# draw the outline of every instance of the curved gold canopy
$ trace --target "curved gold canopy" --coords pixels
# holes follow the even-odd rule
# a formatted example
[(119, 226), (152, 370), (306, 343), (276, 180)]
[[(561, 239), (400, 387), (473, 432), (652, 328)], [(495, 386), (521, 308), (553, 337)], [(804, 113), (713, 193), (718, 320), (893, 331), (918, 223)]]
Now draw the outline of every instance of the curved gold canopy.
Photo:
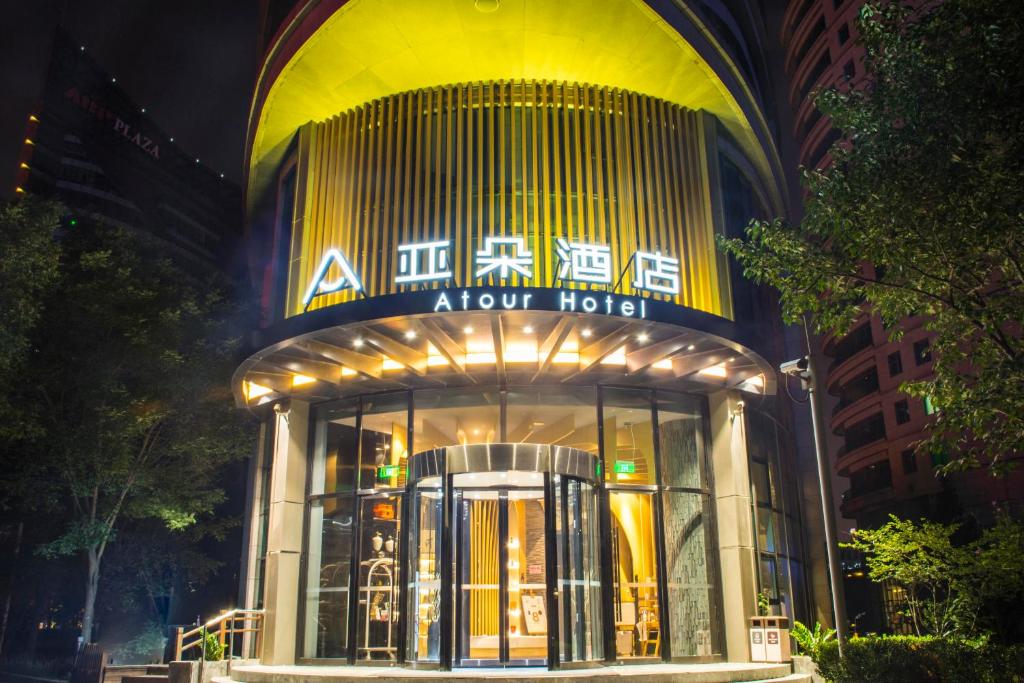
[(567, 81), (627, 89), (696, 110), (701, 108), (715, 115), (737, 139), (770, 187), (773, 149), (764, 149), (741, 105), (705, 59), (681, 35), (643, 0), (502, 0), (496, 11), (480, 12), (472, 0), (349, 0), (333, 13), (296, 49), (266, 90), (265, 98), (256, 100), (252, 117), (249, 187), (251, 201), (275, 169), (296, 130), (310, 120), (319, 121), (369, 101), (403, 91), (456, 83), (509, 79)]

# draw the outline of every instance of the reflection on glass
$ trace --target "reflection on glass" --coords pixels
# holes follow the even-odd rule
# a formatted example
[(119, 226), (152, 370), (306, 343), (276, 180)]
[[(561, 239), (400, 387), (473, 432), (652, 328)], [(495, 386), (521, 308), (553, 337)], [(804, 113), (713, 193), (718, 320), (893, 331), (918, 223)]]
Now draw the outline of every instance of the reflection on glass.
[(402, 392), (363, 398), (363, 403), (361, 456), (359, 485), (361, 489), (400, 487), (405, 487), (408, 453), (408, 393)]
[(560, 649), (562, 661), (587, 661), (603, 659), (603, 638), (601, 614), (600, 545), (597, 499), (592, 485), (570, 478), (556, 476), (556, 497), (555, 524), (557, 539), (558, 588), (561, 610), (559, 615), (561, 644)]
[(398, 495), (362, 497), (360, 501), (360, 550), (356, 658), (368, 660), (378, 659), (397, 660), (399, 604), (398, 574), (401, 556), (399, 542), (402, 497)]
[(310, 487), (311, 495), (347, 491), (351, 491), (355, 484), (355, 463), (358, 456), (356, 423), (357, 401), (345, 401), (331, 408), (317, 424), (316, 441)]
[(308, 570), (306, 580), (305, 632), (303, 652), (306, 658), (338, 658), (347, 656), (348, 638), (348, 615), (352, 536), (352, 498), (345, 497), (311, 502), (310, 507), (310, 534), (308, 546)]
[(649, 493), (613, 491), (609, 496), (612, 526), (613, 596), (616, 638), (615, 643), (618, 658), (647, 657), (660, 657), (660, 626), (658, 600), (657, 557), (653, 511), (653, 496)]
[(512, 490), (508, 493), (508, 533), (505, 543), (507, 550), (506, 572), (508, 627), (508, 660), (522, 663), (546, 661), (547, 653), (546, 560), (543, 490)]
[(415, 392), (414, 427), (414, 443), (413, 452), (417, 453), (443, 446), (472, 443), (496, 443), (503, 440), (500, 422), (500, 394), (496, 391), (464, 390), (434, 390)]
[(409, 625), (407, 658), (411, 661), (439, 662), (440, 628), (440, 545), (443, 522), (443, 494), (440, 478), (434, 477), (420, 482), (413, 494), (410, 523), (413, 533), (410, 539), (409, 558), (410, 565), (408, 590), (409, 614), (412, 620)]
[(667, 554), (666, 563), (668, 585), (667, 606), (671, 629), (672, 657), (706, 656), (720, 652), (714, 627), (718, 622), (714, 567), (708, 551), (714, 547), (710, 533), (709, 516), (710, 497), (704, 494), (667, 491), (663, 493), (665, 513), (664, 518)]
[(702, 403), (697, 399), (685, 396), (676, 396), (669, 398), (660, 398), (658, 402), (659, 444), (661, 456), (661, 469), (662, 485), (667, 486), (701, 489), (706, 487), (706, 460), (704, 452), (703, 421)]
[(515, 443), (542, 443), (568, 446), (594, 453), (598, 452), (596, 401), (596, 392), (593, 388), (581, 387), (570, 390), (548, 387), (524, 387), (509, 390), (506, 395), (507, 407), (507, 426), (503, 441)]
[(603, 407), (605, 462), (605, 481), (627, 484), (655, 484), (654, 447), (650, 392), (646, 390), (622, 389), (605, 389)]
[(500, 658), (499, 635), (502, 621), (500, 611), (499, 506), (498, 493), (493, 491), (476, 491), (463, 494), (457, 508), (456, 542), (461, 558), (458, 569), (461, 586), (459, 610), (460, 648), (459, 659), (497, 662)]

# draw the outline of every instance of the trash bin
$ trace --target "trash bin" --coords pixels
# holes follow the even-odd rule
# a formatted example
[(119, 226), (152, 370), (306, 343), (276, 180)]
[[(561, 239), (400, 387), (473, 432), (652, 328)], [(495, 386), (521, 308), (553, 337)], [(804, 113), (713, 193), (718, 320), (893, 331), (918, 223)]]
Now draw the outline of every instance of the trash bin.
[(767, 656), (765, 640), (764, 617), (750, 617), (749, 637), (751, 662), (763, 662), (767, 661)]
[(758, 662), (785, 663), (791, 661), (791, 654), (788, 618), (783, 616), (765, 616), (761, 617), (751, 617), (750, 622), (751, 660)]

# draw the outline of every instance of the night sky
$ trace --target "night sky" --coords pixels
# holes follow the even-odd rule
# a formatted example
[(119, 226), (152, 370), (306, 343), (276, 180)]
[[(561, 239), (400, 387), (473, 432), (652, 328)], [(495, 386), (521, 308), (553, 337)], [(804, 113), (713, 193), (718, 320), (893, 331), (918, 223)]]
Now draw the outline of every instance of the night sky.
[(148, 116), (187, 152), (238, 183), (242, 179), (243, 149), (249, 102), (257, 65), (258, 0), (0, 0), (0, 198), (12, 197), (17, 155), (23, 138), (24, 125), (42, 89), (54, 27), (59, 23), (73, 36), (141, 107), (146, 107)]

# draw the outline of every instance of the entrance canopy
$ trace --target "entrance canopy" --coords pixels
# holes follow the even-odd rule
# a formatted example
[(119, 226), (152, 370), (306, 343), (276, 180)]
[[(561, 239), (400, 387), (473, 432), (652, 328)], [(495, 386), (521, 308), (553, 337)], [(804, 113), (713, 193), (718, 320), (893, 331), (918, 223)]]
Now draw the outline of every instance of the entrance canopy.
[[(608, 383), (668, 388), (704, 393), (723, 388), (735, 388), (756, 393), (775, 393), (774, 372), (766, 360), (749, 348), (729, 339), (741, 338), (733, 324), (716, 317), (672, 306), (668, 309), (693, 316), (679, 325), (655, 320), (591, 314), (530, 310), (477, 310), (388, 317), (366, 321), (326, 323), (316, 314), (331, 315), (331, 308), (295, 318), (293, 323), (308, 325), (312, 331), (271, 344), (244, 362), (235, 374), (234, 385), (238, 403), (253, 407), (292, 395), (310, 401), (412, 387), (468, 386), (493, 383), (510, 384), (556, 383), (565, 385)], [(722, 330), (710, 330), (701, 323), (716, 322)]]

